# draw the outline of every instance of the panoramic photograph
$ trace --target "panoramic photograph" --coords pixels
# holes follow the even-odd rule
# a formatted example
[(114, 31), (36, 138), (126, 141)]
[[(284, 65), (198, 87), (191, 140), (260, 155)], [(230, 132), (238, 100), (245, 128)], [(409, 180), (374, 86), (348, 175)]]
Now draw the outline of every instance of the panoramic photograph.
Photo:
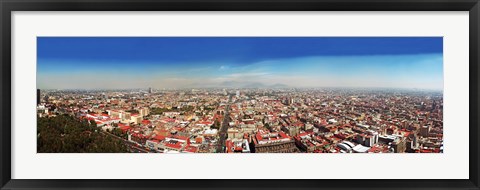
[(37, 129), (37, 153), (345, 153), (443, 153), (443, 37), (37, 37), (36, 107)]

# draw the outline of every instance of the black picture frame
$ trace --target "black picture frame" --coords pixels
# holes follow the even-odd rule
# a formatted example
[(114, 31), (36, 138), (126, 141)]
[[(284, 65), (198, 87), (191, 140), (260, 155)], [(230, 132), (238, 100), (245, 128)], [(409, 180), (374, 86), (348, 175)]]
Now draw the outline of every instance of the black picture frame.
[[(212, 188), (223, 189), (373, 189), (479, 189), (479, 126), (478, 111), (480, 106), (478, 101), (480, 80), (479, 73), (479, 15), (480, 9), (479, 0), (155, 0), (91, 0), (87, 1), (75, 0), (1, 0), (1, 42), (0, 51), (1, 63), (0, 92), (1, 102), (0, 119), (1, 123), (0, 132), (0, 189), (192, 189), (199, 188), (208, 189)], [(257, 180), (253, 179), (241, 180), (220, 180), (216, 179), (204, 180), (87, 180), (39, 180), (11, 179), (11, 150), (11, 133), (12, 129), (11, 116), (12, 81), (11, 76), (11, 23), (11, 11), (469, 11), (469, 100), (470, 104), (469, 111), (469, 179), (427, 180), (418, 179), (386, 180), (357, 180), (353, 179), (333, 180)]]

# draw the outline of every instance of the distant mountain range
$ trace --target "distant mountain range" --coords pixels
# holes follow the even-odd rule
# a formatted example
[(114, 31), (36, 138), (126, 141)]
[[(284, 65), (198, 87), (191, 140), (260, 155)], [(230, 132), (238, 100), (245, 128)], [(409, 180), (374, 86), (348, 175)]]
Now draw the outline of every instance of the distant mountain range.
[(197, 88), (202, 87), (206, 87), (213, 88), (211, 87), (220, 88), (288, 88), (289, 86), (284, 84), (278, 83), (272, 85), (268, 85), (263, 83), (257, 82), (246, 82), (230, 81), (226, 81), (219, 84), (214, 85), (210, 84), (198, 84), (193, 85)]
[(229, 81), (225, 81), (220, 84), (220, 87), (240, 88), (286, 88), (289, 86), (287, 85), (278, 83), (276, 84), (271, 85), (267, 85), (263, 83), (257, 82), (245, 82)]

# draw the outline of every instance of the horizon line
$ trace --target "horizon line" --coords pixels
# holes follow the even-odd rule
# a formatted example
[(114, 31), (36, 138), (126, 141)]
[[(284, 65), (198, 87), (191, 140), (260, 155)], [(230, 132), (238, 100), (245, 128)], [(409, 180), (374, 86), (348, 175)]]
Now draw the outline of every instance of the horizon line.
[(269, 88), (261, 87), (190, 87), (168, 88), (156, 88), (152, 87), (132, 88), (38, 88), (36, 89), (43, 90), (110, 90), (108, 91), (117, 90), (147, 90), (150, 88), (153, 90), (171, 90), (204, 89), (257, 89), (261, 90), (282, 89), (387, 89), (418, 90), (441, 91), (443, 92), (444, 89), (429, 88), (416, 88), (394, 87), (342, 87), (327, 86), (323, 87), (273, 87)]

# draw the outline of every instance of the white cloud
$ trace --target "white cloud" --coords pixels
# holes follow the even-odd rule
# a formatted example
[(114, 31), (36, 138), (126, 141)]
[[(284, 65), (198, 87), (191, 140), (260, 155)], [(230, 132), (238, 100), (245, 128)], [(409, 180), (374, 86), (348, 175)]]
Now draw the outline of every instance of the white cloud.
[(236, 78), (253, 77), (259, 77), (269, 75), (269, 73), (263, 72), (255, 72), (251, 73), (235, 73), (227, 75), (226, 77)]
[(231, 67), (225, 65), (222, 65), (222, 67), (221, 65), (219, 69), (220, 71), (227, 70)]

